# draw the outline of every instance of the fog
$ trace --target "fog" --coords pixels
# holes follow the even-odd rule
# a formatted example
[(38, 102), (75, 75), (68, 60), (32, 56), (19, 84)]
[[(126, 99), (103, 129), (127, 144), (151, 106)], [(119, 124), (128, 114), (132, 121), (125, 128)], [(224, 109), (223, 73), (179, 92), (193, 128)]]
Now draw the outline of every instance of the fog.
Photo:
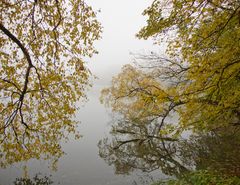
[[(71, 140), (63, 145), (66, 155), (60, 158), (57, 171), (53, 172), (48, 168), (49, 164), (45, 161), (37, 161), (33, 160), (26, 163), (29, 167), (29, 175), (33, 175), (40, 172), (44, 175), (52, 174), (52, 178), (56, 184), (58, 183), (65, 185), (126, 185), (132, 184), (135, 180), (139, 181), (141, 174), (139, 173), (128, 176), (120, 176), (114, 175), (114, 168), (106, 165), (102, 159), (98, 155), (98, 151), (97, 144), (99, 140), (108, 135), (109, 127), (109, 123), (111, 119), (110, 113), (99, 101), (100, 92), (103, 87), (107, 87), (110, 83), (112, 76), (116, 75), (124, 64), (131, 63), (131, 53), (147, 53), (152, 50), (161, 52), (161, 48), (154, 46), (152, 40), (140, 40), (135, 37), (136, 33), (145, 25), (145, 18), (141, 15), (143, 11), (149, 4), (150, 0), (123, 0), (119, 1), (115, 0), (87, 0), (88, 4), (92, 5), (95, 10), (101, 10), (98, 14), (98, 20), (102, 23), (103, 29), (102, 39), (96, 42), (96, 47), (99, 52), (99, 54), (87, 59), (87, 64), (91, 71), (97, 78), (93, 80), (93, 87), (87, 92), (89, 101), (83, 105), (81, 103), (81, 109), (77, 115), (77, 118), (81, 123), (78, 129), (83, 136), (80, 140)], [(0, 185), (7, 185), (14, 181), (17, 176), (22, 176), (23, 172), (22, 167), (25, 164), (17, 164), (5, 169), (0, 169)]]

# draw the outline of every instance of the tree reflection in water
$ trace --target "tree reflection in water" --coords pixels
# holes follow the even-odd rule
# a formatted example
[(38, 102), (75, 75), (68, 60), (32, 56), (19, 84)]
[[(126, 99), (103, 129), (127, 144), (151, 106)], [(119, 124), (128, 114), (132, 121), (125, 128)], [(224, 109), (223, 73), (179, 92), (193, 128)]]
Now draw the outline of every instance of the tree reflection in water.
[(112, 127), (111, 138), (104, 138), (99, 143), (99, 155), (110, 165), (114, 165), (116, 174), (128, 174), (136, 170), (141, 170), (144, 172), (150, 172), (159, 169), (165, 174), (177, 177), (181, 177), (186, 173), (195, 170), (200, 170), (205, 169), (217, 171), (226, 174), (240, 176), (240, 162), (239, 158), (240, 154), (240, 132), (238, 128), (224, 129), (207, 133), (200, 133), (192, 135), (187, 139), (180, 137), (177, 139), (173, 137), (161, 137), (160, 134), (154, 136), (154, 125), (147, 123), (134, 123), (133, 121), (125, 120), (118, 120), (116, 124)]
[(14, 181), (14, 185), (49, 185), (53, 184), (53, 182), (50, 177), (46, 176), (42, 176), (41, 174), (37, 174), (32, 178), (34, 179), (26, 178), (18, 178)]
[(99, 153), (102, 158), (110, 165), (114, 165), (116, 174), (128, 174), (134, 170), (139, 169), (145, 172), (153, 171), (159, 169), (164, 173), (168, 175), (175, 175), (177, 176), (181, 174), (189, 171), (188, 167), (185, 167), (183, 163), (179, 160), (178, 156), (179, 152), (177, 146), (178, 140), (172, 137), (161, 137), (161, 135), (155, 134), (156, 130), (156, 125), (152, 122), (145, 122), (141, 123), (130, 120), (118, 119), (116, 124), (112, 128), (111, 134), (113, 135), (112, 139), (107, 138), (103, 139), (99, 142)]
[(207, 170), (217, 171), (227, 175), (236, 176), (240, 176), (240, 162), (239, 158), (240, 154), (240, 132), (239, 128), (235, 128), (227, 129), (226, 128), (219, 131), (211, 132), (203, 134), (196, 135), (192, 135), (189, 140), (185, 140), (179, 143), (178, 146), (180, 151), (181, 159), (184, 164), (190, 165), (190, 164), (195, 166), (196, 170), (209, 169)]

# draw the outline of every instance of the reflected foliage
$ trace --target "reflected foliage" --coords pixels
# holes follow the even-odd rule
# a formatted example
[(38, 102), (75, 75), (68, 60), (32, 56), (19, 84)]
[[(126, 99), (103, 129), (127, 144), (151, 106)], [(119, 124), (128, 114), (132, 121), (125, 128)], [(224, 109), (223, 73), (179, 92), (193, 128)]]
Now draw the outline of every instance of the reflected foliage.
[(240, 162), (239, 158), (240, 154), (240, 133), (239, 129), (233, 128), (235, 129), (229, 129), (225, 128), (223, 131), (213, 132), (208, 133), (199, 135), (191, 136), (189, 140), (185, 140), (178, 145), (181, 151), (181, 158), (184, 163), (190, 165), (194, 165), (197, 170), (208, 169), (212, 171), (216, 171), (219, 173), (231, 176), (236, 176), (240, 177)]
[(166, 175), (172, 175), (179, 178), (194, 170), (203, 170), (207, 169), (212, 171), (216, 171), (220, 174), (232, 176), (240, 176), (240, 164), (239, 160), (240, 152), (240, 137), (239, 135), (240, 131), (235, 128), (227, 129), (221, 131), (190, 135), (189, 138), (185, 139), (181, 137), (177, 139), (171, 138), (157, 137), (151, 134), (152, 126), (148, 123), (137, 124), (133, 122), (126, 121), (118, 120), (112, 129), (112, 133), (113, 139), (105, 138), (99, 142), (99, 150), (100, 156), (110, 165), (114, 165), (116, 173), (127, 174), (135, 170), (147, 171), (147, 172), (159, 169)]
[(118, 119), (116, 124), (112, 128), (112, 133), (113, 139), (109, 140), (107, 137), (99, 142), (99, 152), (101, 157), (110, 165), (114, 165), (116, 173), (127, 174), (135, 170), (139, 169), (145, 172), (153, 171), (157, 169), (161, 169), (165, 174), (170, 175), (177, 175), (190, 171), (182, 163), (178, 158), (177, 154), (178, 154), (176, 145), (179, 140), (169, 137), (162, 137), (154, 135), (154, 130), (156, 129), (156, 125), (151, 122), (147, 123), (138, 123), (130, 121), (131, 120)]
[(53, 184), (53, 181), (50, 179), (51, 178), (46, 176), (42, 177), (42, 175), (38, 174), (34, 176), (33, 179), (27, 178), (18, 178), (14, 181), (14, 185), (49, 185)]
[(236, 176), (228, 176), (212, 172), (206, 170), (202, 170), (200, 171), (192, 172), (181, 178), (176, 180), (171, 180), (159, 181), (152, 184), (150, 185), (211, 185), (239, 185), (240, 183), (240, 178)]
[[(114, 165), (117, 173), (128, 173), (136, 169), (140, 169), (144, 171), (150, 171), (160, 168), (164, 173), (178, 177), (189, 171), (209, 168), (230, 175), (239, 175), (239, 138), (236, 130), (240, 123), (240, 49), (239, 45), (240, 35), (240, 0), (153, 0), (151, 5), (142, 13), (147, 17), (147, 22), (137, 35), (140, 38), (147, 39), (153, 37), (158, 45), (167, 40), (167, 45), (165, 55), (152, 52), (146, 55), (136, 55), (134, 65), (125, 65), (120, 73), (113, 78), (110, 86), (102, 90), (101, 101), (113, 111), (120, 119), (114, 120), (112, 130), (113, 140), (105, 139), (99, 142), (100, 154), (110, 165)], [(188, 140), (182, 137), (189, 129), (193, 134)]]

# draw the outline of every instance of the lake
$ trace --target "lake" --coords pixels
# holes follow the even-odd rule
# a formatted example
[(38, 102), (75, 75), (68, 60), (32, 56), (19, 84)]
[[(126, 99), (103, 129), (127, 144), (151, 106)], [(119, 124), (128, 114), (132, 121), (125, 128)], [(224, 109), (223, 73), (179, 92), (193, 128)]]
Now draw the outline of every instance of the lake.
[[(130, 185), (136, 182), (139, 184), (144, 184), (144, 181), (151, 182), (151, 175), (155, 176), (155, 178), (160, 178), (159, 172), (154, 172), (153, 174), (137, 172), (130, 175), (115, 175), (113, 167), (106, 164), (103, 159), (100, 158), (98, 154), (98, 149), (97, 145), (100, 139), (109, 135), (109, 129), (110, 127), (109, 122), (111, 118), (110, 113), (99, 101), (100, 90), (102, 87), (95, 85), (89, 92), (89, 101), (81, 109), (77, 115), (77, 119), (81, 121), (79, 128), (79, 132), (84, 136), (78, 140), (71, 140), (68, 142), (63, 144), (66, 155), (60, 158), (57, 172), (50, 171), (48, 167), (49, 165), (47, 161), (39, 161), (33, 160), (26, 163), (29, 168), (29, 175), (33, 176), (38, 173), (48, 176), (52, 175), (51, 179), (54, 181), (54, 184), (71, 185)], [(5, 169), (0, 169), (0, 185), (10, 185), (17, 177), (21, 177), (24, 172), (22, 168), (23, 164), (17, 164)]]

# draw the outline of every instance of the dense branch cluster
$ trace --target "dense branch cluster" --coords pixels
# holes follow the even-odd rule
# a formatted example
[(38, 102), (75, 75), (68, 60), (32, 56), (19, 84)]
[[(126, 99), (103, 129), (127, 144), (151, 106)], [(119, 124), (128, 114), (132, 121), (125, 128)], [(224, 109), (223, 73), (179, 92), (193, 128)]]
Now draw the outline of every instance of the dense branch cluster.
[(91, 57), (96, 52), (93, 46), (93, 41), (100, 38), (101, 27), (96, 18), (95, 11), (82, 0), (73, 1), (69, 0), (32, 1), (24, 0), (12, 1), (14, 0), (2, 0), (0, 4), (0, 54), (1, 58), (0, 65), (0, 154), (1, 159), (0, 166), (5, 166), (14, 162), (25, 160), (32, 158), (40, 158), (41, 154), (45, 154), (46, 159), (52, 156), (57, 158), (63, 154), (59, 143), (62, 138), (68, 139), (68, 133), (74, 133), (78, 138), (79, 134), (76, 131), (77, 122), (74, 119), (74, 115), (77, 109), (76, 102), (85, 97), (84, 89), (89, 85), (88, 78), (90, 73), (84, 65), (83, 57), (87, 56)]
[[(133, 143), (140, 147), (142, 142), (148, 141), (148, 137), (157, 138), (162, 138), (158, 141), (161, 146), (161, 139), (167, 142), (170, 138), (175, 139), (181, 136), (184, 131), (191, 130), (195, 132), (212, 131), (216, 131), (234, 126), (240, 126), (240, 15), (240, 2), (237, 0), (180, 0), (176, 1), (154, 0), (151, 6), (144, 11), (144, 15), (148, 16), (147, 25), (141, 29), (137, 36), (146, 39), (153, 36), (157, 45), (167, 40), (168, 45), (164, 56), (153, 52), (148, 55), (136, 54), (135, 64), (131, 65), (125, 65), (120, 74), (113, 78), (111, 86), (102, 90), (102, 102), (111, 108), (119, 119), (127, 120), (125, 124), (115, 122), (112, 130), (115, 136), (112, 142), (106, 143), (109, 148), (105, 151), (114, 151), (114, 148), (121, 150), (133, 147)], [(146, 127), (146, 133), (136, 134), (136, 125), (140, 127)], [(117, 135), (115, 130), (122, 130)]]

